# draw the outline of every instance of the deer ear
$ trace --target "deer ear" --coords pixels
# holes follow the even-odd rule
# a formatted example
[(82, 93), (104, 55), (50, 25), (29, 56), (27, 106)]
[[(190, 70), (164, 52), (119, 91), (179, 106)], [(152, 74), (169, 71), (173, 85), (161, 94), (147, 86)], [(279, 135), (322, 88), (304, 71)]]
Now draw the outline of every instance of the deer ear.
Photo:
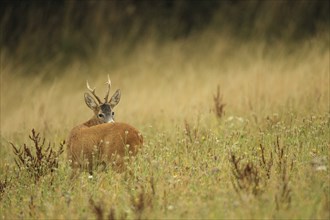
[(98, 106), (94, 99), (87, 93), (85, 93), (84, 96), (86, 105), (91, 109), (94, 111), (97, 107)]
[(121, 93), (119, 89), (118, 89), (111, 98), (109, 102), (109, 103), (112, 109), (113, 108), (119, 103), (121, 97)]

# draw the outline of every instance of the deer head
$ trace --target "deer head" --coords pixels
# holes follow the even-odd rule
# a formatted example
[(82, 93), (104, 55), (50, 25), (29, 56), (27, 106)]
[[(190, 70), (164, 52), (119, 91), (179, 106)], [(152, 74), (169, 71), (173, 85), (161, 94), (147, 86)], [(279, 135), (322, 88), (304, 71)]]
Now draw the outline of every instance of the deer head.
[[(95, 117), (98, 121), (98, 123), (102, 124), (103, 123), (109, 123), (114, 122), (114, 115), (113, 108), (119, 103), (121, 95), (121, 93), (119, 89), (114, 93), (110, 100), (108, 100), (109, 95), (111, 86), (111, 82), (109, 76), (108, 74), (108, 81), (106, 82), (108, 89), (103, 103), (100, 99), (95, 93), (95, 88), (93, 89), (90, 88), (88, 81), (86, 82), (87, 86), (87, 88), (95, 98), (95, 99), (88, 93), (84, 94), (85, 101), (88, 107), (93, 110)], [(97, 102), (95, 100), (96, 98)]]

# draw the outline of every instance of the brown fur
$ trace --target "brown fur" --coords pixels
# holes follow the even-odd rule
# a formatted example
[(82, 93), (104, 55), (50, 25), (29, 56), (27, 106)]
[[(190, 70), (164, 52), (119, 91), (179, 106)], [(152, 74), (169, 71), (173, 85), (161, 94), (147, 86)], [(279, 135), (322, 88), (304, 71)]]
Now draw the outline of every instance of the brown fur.
[(85, 123), (73, 128), (70, 133), (67, 140), (68, 152), (68, 156), (72, 163), (71, 162), (73, 168), (81, 167), (88, 168), (90, 173), (99, 164), (103, 164), (111, 162), (117, 168), (121, 169), (125, 160), (122, 158), (126, 155), (133, 156), (137, 153), (139, 148), (143, 146), (143, 137), (135, 128), (128, 124), (119, 122), (99, 124), (94, 117)]

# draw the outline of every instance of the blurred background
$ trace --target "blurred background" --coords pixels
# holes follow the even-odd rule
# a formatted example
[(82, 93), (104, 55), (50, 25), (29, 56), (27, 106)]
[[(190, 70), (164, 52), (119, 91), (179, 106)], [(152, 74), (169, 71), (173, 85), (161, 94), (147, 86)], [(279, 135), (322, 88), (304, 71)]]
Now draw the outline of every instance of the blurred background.
[(227, 111), (231, 114), (249, 115), (283, 111), (288, 109), (305, 112), (325, 112), (328, 108), (329, 92), (329, 1), (321, 0), (301, 0), (297, 1), (277, 0), (154, 0), (122, 0), (78, 1), (58, 0), (28, 1), (6, 0), (1, 3), (0, 19), (1, 23), (0, 46), (1, 50), (1, 119), (2, 131), (17, 131), (21, 128), (39, 127), (43, 129), (60, 129), (64, 121), (66, 130), (91, 116), (91, 112), (85, 105), (82, 98), (85, 91), (85, 83), (88, 79), (92, 87), (96, 86), (101, 97), (105, 90), (104, 85), (106, 74), (110, 74), (114, 88), (122, 88), (122, 99), (118, 107), (117, 117), (122, 121), (126, 121), (142, 126), (171, 122), (181, 123), (184, 118), (196, 118), (213, 111), (213, 96), (218, 85), (220, 85)]
[[(25, 1), (10, 0), (1, 3), (1, 36), (0, 43), (2, 56), (18, 65), (23, 64), (38, 70), (51, 61), (58, 67), (65, 67), (74, 61), (87, 62), (106, 55), (109, 65), (118, 65), (119, 60), (129, 57), (137, 50), (143, 50), (144, 45), (151, 41), (158, 46), (175, 41), (184, 41), (208, 32), (218, 36), (233, 38), (241, 43), (261, 40), (266, 42), (268, 47), (279, 41), (299, 43), (301, 41), (328, 30), (329, 24), (329, 1), (319, 0), (301, 0), (297, 1), (277, 0), (207, 0), (203, 1), (199, 0), (129, 0), (71, 1), (63, 0)], [(212, 48), (212, 42), (204, 41), (205, 47)], [(199, 48), (189, 48), (189, 50), (199, 50)], [(33, 74), (33, 71), (27, 71), (26, 74)]]

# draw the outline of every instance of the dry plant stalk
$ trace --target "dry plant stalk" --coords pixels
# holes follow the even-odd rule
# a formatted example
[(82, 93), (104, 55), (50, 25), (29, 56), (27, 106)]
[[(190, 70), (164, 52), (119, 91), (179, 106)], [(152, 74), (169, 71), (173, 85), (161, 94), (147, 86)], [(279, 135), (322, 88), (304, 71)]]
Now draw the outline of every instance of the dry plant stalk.
[(58, 150), (56, 152), (51, 146), (50, 141), (47, 148), (45, 148), (45, 142), (46, 142), (45, 138), (41, 138), (39, 133), (32, 129), (31, 135), (29, 135), (30, 140), (34, 143), (30, 146), (24, 143), (22, 147), (18, 148), (12, 143), (10, 143), (13, 149), (14, 154), (16, 157), (14, 160), (19, 170), (26, 170), (30, 175), (37, 182), (41, 177), (53, 172), (58, 166), (58, 159), (60, 155), (64, 152), (64, 147), (65, 141), (62, 141)]
[(278, 210), (284, 208), (289, 208), (291, 204), (292, 197), (291, 194), (291, 190), (292, 192), (290, 185), (289, 185), (291, 177), (288, 171), (292, 172), (293, 168), (293, 161), (292, 159), (290, 163), (288, 163), (288, 152), (287, 147), (284, 146), (280, 144), (279, 138), (278, 135), (274, 146), (275, 152), (277, 156), (277, 167), (279, 174), (279, 179), (278, 192), (275, 196), (276, 209)]
[(137, 219), (141, 219), (142, 215), (143, 212), (146, 206), (145, 205), (145, 191), (143, 186), (141, 186), (140, 192), (135, 196), (131, 194), (131, 204), (134, 209), (134, 210), (137, 215)]
[(104, 218), (106, 213), (105, 210), (105, 205), (103, 201), (101, 202), (100, 200), (97, 204), (91, 197), (89, 200), (89, 203), (93, 212), (95, 215), (97, 220), (101, 220), (105, 219), (110, 220), (120, 219), (122, 220), (127, 219), (127, 214), (126, 212), (122, 212), (121, 214), (117, 219), (116, 216), (116, 212), (114, 206), (111, 206), (110, 210), (106, 218)]
[[(116, 219), (115, 216), (115, 210), (113, 206), (111, 206), (110, 211), (108, 215), (108, 218), (106, 219), (111, 220), (115, 220)], [(123, 219), (125, 218), (120, 218)]]
[[(146, 208), (152, 208), (153, 206), (154, 192), (149, 193), (145, 191), (145, 189), (143, 185), (140, 185), (138, 188), (140, 189), (136, 195), (133, 195), (131, 192), (130, 196), (131, 204), (136, 215), (137, 220), (138, 219), (142, 219), (142, 215)], [(151, 181), (150, 184), (153, 184)], [(155, 186), (151, 186), (152, 188)]]
[(265, 155), (265, 149), (264, 145), (260, 144), (259, 147), (260, 145), (261, 156), (260, 154), (259, 160), (260, 168), (261, 166), (266, 173), (267, 178), (270, 179), (271, 171), (271, 169), (273, 165), (273, 154), (274, 153), (270, 152), (268, 160), (267, 157)]
[(30, 196), (30, 199), (28, 207), (29, 207), (29, 215), (31, 218), (35, 217), (36, 213), (36, 205), (34, 203), (34, 197), (32, 196)]
[[(292, 191), (289, 183), (291, 178), (290, 172), (292, 172), (294, 164), (292, 158), (290, 162), (288, 155), (288, 148), (280, 144), (279, 138), (278, 136), (275, 142), (273, 151), (266, 155), (266, 151), (264, 145), (260, 144), (260, 153), (258, 159), (259, 164), (252, 161), (247, 162), (243, 164), (242, 162), (243, 158), (241, 157), (237, 157), (235, 154), (231, 153), (230, 157), (230, 161), (232, 165), (232, 172), (233, 176), (232, 183), (236, 192), (241, 196), (241, 192), (250, 193), (255, 196), (259, 195), (264, 192), (264, 188), (268, 185), (268, 181), (271, 177), (271, 171), (274, 164), (274, 159), (278, 175), (274, 178), (278, 178), (278, 184), (277, 189), (278, 191), (275, 196), (275, 202), (277, 210), (290, 207), (292, 197), (291, 193)], [(273, 158), (273, 152), (276, 155)]]
[(241, 163), (242, 159), (241, 157), (238, 157), (232, 153), (231, 154), (230, 161), (232, 165), (232, 173), (234, 177), (234, 179), (232, 179), (232, 183), (236, 192), (240, 195), (241, 193), (239, 192), (243, 191), (246, 193), (251, 193), (256, 196), (260, 194), (262, 192), (260, 186), (260, 182), (261, 178), (259, 169), (258, 168), (254, 163), (250, 161), (242, 165)]
[(225, 115), (225, 113), (224, 108), (226, 104), (224, 103), (223, 102), (223, 98), (221, 94), (220, 93), (220, 87), (218, 84), (217, 89), (217, 93), (213, 96), (214, 104), (214, 111), (216, 115), (217, 118), (220, 119)]
[[(153, 174), (148, 181), (150, 185), (150, 191), (145, 190), (145, 186), (140, 183), (135, 183), (132, 187), (131, 183), (127, 185), (127, 188), (129, 196), (132, 211), (135, 215), (135, 219), (142, 219), (143, 214), (147, 208), (152, 209), (153, 205), (154, 198), (156, 195), (156, 188), (154, 179)], [(96, 217), (96, 219), (101, 220), (105, 219), (105, 204), (102, 202), (95, 203), (95, 201), (90, 197), (89, 203)], [(106, 219), (111, 220), (118, 219), (127, 219), (127, 212), (119, 212), (119, 215), (116, 216), (115, 208), (112, 205)], [(135, 190), (131, 190), (132, 188), (134, 186)]]
[[(138, 179), (138, 182), (132, 183), (129, 184), (127, 189), (130, 197), (130, 201), (132, 209), (132, 210), (135, 214), (135, 219), (142, 219), (143, 214), (147, 209), (152, 210), (154, 206), (154, 202), (156, 195), (156, 186), (153, 174), (152, 172), (150, 179), (146, 180), (147, 185), (143, 185)], [(132, 188), (136, 188), (133, 191)]]
[(95, 213), (96, 217), (97, 220), (103, 220), (104, 218), (103, 219), (104, 213), (104, 209), (102, 204), (100, 203), (98, 204), (97, 205), (91, 197), (89, 200), (89, 202), (92, 208), (94, 213)]
[(243, 164), (242, 163), (243, 157), (237, 157), (235, 154), (231, 153), (230, 157), (230, 161), (232, 165), (232, 173), (234, 177), (232, 180), (232, 183), (236, 192), (240, 195), (242, 191), (246, 193), (251, 193), (255, 196), (259, 195), (264, 192), (264, 187), (267, 186), (269, 180), (271, 176), (271, 171), (273, 164), (273, 154), (271, 151), (268, 156), (266, 156), (265, 147), (260, 143), (260, 153), (258, 158), (258, 162), (249, 161)]
[(186, 140), (187, 138), (191, 144), (197, 139), (198, 135), (198, 125), (197, 127), (193, 127), (187, 120), (184, 120), (184, 132), (186, 136)]
[(0, 180), (0, 201), (2, 200), (2, 196), (8, 186), (9, 186), (10, 182), (10, 181), (6, 175), (5, 178), (2, 180)]

